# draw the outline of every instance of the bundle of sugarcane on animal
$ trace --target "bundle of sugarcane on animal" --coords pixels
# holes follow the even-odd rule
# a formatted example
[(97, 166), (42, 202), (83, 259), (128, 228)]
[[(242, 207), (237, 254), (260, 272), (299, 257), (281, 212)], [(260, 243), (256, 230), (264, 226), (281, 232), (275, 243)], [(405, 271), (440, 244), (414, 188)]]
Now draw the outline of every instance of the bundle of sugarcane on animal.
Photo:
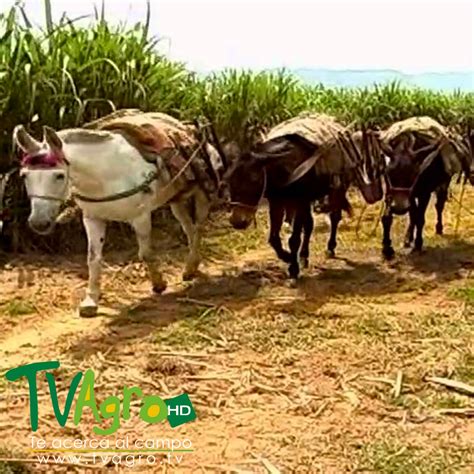
[[(473, 145), (473, 134), (469, 128), (463, 134), (460, 130), (448, 129), (429, 117), (423, 116), (411, 118), (395, 123), (379, 134), (380, 143), (386, 157), (387, 168), (385, 173), (386, 185), (385, 199), (386, 207), (382, 218), (383, 230), (383, 254), (385, 258), (392, 259), (395, 253), (391, 242), (390, 233), (394, 215), (409, 214), (410, 220), (405, 239), (405, 247), (410, 248), (414, 242), (413, 250), (421, 253), (423, 245), (423, 231), (426, 209), (432, 193), (436, 193), (437, 197), (436, 205), (438, 216), (436, 228), (438, 235), (443, 233), (442, 214), (447, 197), (450, 182), (455, 175), (464, 175), (474, 185), (474, 168), (472, 151)], [(417, 235), (414, 239), (415, 227)]]
[[(107, 131), (119, 134), (125, 138), (129, 144), (139, 150), (143, 158), (150, 163), (156, 163), (158, 150), (161, 157), (165, 159), (167, 168), (166, 172), (170, 172), (176, 186), (181, 186), (180, 191), (172, 196), (173, 202), (186, 198), (186, 194), (190, 194), (189, 182), (194, 181), (200, 186), (214, 207), (219, 200), (213, 195), (221, 193), (222, 188), (219, 175), (224, 165), (217, 154), (217, 150), (210, 146), (209, 131), (197, 123), (190, 123), (182, 122), (164, 113), (144, 113), (138, 109), (120, 109), (110, 114), (88, 123), (84, 124), (81, 128), (86, 130)], [(56, 220), (57, 224), (65, 224), (78, 219), (81, 215), (81, 210), (74, 198), (70, 188), (68, 199), (64, 202), (62, 211)], [(151, 125), (151, 120), (155, 125)]]

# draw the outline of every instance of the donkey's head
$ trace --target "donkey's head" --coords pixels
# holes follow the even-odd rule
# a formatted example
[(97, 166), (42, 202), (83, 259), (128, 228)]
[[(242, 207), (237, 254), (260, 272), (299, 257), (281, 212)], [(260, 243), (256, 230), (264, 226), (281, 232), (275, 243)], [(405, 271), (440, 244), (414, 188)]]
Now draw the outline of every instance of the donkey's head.
[(392, 212), (399, 215), (404, 214), (409, 211), (412, 194), (420, 176), (432, 160), (427, 160), (430, 151), (419, 153), (413, 152), (416, 140), (413, 136), (401, 136), (393, 147), (385, 145), (386, 175), (386, 197)]
[(277, 138), (266, 142), (255, 145), (250, 151), (244, 151), (235, 161), (230, 169), (226, 180), (229, 191), (232, 209), (230, 220), (231, 225), (236, 229), (242, 230), (248, 228), (251, 223), (255, 220), (255, 215), (261, 200), (264, 197), (267, 190), (267, 172), (266, 168), (270, 161), (283, 156), (287, 156), (290, 151), (287, 140), (283, 138)]
[(55, 226), (56, 220), (68, 195), (69, 184), (68, 163), (63, 153), (62, 142), (54, 130), (48, 127), (43, 127), (43, 141), (39, 142), (29, 135), (24, 126), (20, 125), (14, 128), (13, 136), (14, 142), (23, 152), (20, 174), (24, 180), (26, 189), (31, 205), (31, 210), (28, 222), (31, 229), (36, 233), (45, 235), (51, 233)]

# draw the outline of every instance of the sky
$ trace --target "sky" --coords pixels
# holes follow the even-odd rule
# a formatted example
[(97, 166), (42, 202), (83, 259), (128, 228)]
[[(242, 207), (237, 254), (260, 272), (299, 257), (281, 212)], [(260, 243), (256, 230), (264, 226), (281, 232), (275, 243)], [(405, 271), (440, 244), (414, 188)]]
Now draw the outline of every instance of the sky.
[[(277, 67), (298, 68), (361, 69), (394, 69), (406, 73), (474, 71), (474, 0), (150, 0), (152, 12), (151, 33), (163, 38), (160, 48), (172, 58), (186, 62), (191, 69), (202, 71), (231, 67), (260, 69)], [(114, 22), (125, 21), (132, 25), (146, 17), (146, 0), (105, 0), (106, 18)], [(58, 19), (65, 10), (70, 18), (93, 13), (93, 4), (101, 4), (92, 0), (52, 0), (54, 17)], [(28, 14), (33, 21), (44, 24), (43, 0), (24, 0)], [(0, 5), (8, 7), (12, 0), (0, 0)]]

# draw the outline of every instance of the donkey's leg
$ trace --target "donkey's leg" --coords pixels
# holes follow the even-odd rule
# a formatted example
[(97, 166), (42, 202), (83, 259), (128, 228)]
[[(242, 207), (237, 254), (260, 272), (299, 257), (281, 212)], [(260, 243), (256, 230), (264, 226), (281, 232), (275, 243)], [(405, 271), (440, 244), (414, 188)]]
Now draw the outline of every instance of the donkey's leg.
[(337, 244), (337, 232), (338, 226), (342, 218), (342, 212), (340, 208), (336, 210), (329, 211), (329, 215), (331, 224), (330, 231), (330, 237), (328, 241), (326, 255), (330, 258), (335, 258), (335, 251)]
[[(285, 206), (279, 201), (270, 200), (269, 203), (270, 225), (269, 243), (272, 247), (276, 253), (279, 259), (286, 263), (290, 263), (291, 259), (291, 256), (289, 252), (283, 249), (280, 234), (281, 229), (285, 215)], [(286, 215), (288, 219), (289, 214), (287, 211)]]
[(432, 193), (428, 193), (420, 196), (418, 200), (418, 204), (416, 226), (416, 234), (413, 252), (421, 252), (423, 245), (423, 230), (425, 222), (425, 216), (426, 210)]
[(191, 205), (193, 209), (189, 209), (185, 202), (179, 202), (171, 204), (171, 209), (173, 214), (180, 223), (187, 237), (189, 249), (189, 254), (187, 259), (183, 276), (183, 280), (188, 281), (194, 279), (198, 274), (198, 270), (201, 260), (200, 249), (200, 245), (202, 234), (202, 227), (208, 215), (210, 207), (208, 199), (202, 191), (198, 190), (195, 195), (191, 198)]
[(302, 212), (301, 208), (297, 208), (293, 222), (293, 227), (292, 234), (289, 240), (289, 244), (291, 255), (291, 262), (289, 266), (289, 272), (290, 278), (294, 279), (298, 279), (299, 273), (298, 253), (301, 243), (301, 234), (303, 226), (304, 216), (304, 212)]
[(86, 297), (81, 302), (79, 306), (79, 315), (82, 317), (92, 317), (97, 314), (98, 304), (100, 296), (100, 285), (102, 257), (102, 252), (105, 239), (106, 227), (106, 222), (101, 220), (84, 217), (83, 221), (88, 241), (88, 254), (87, 258), (89, 275), (88, 276), (88, 286), (86, 292)]
[(314, 227), (314, 222), (311, 210), (311, 203), (308, 203), (306, 207), (304, 212), (303, 223), (303, 240), (300, 252), (300, 261), (303, 268), (308, 268), (309, 264), (309, 246), (311, 237)]
[(391, 238), (390, 234), (391, 232), (391, 228), (393, 221), (393, 216), (389, 208), (387, 206), (384, 213), (382, 217), (383, 233), (383, 238), (382, 245), (383, 247), (382, 252), (385, 259), (389, 260), (393, 258), (395, 254), (395, 252), (392, 246)]
[(414, 231), (416, 223), (417, 215), (417, 209), (418, 207), (416, 201), (412, 198), (409, 211), (409, 224), (405, 235), (404, 246), (406, 248), (410, 248), (413, 242), (414, 238)]
[(151, 213), (146, 213), (130, 222), (135, 232), (139, 249), (138, 254), (139, 258), (144, 262), (147, 268), (152, 285), (153, 292), (160, 294), (166, 289), (167, 284), (158, 268), (158, 263), (153, 254), (151, 234), (152, 230), (152, 224)]
[(436, 203), (435, 205), (437, 213), (436, 234), (443, 235), (443, 213), (446, 202), (447, 203), (449, 182), (444, 184), (436, 190)]

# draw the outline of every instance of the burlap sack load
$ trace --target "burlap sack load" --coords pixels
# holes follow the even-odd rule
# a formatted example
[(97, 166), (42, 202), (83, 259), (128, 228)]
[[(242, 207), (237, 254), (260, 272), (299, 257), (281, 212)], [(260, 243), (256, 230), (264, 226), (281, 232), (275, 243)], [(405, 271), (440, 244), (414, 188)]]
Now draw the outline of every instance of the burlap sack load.
[(438, 150), (442, 158), (446, 172), (451, 176), (460, 173), (469, 169), (472, 158), (470, 150), (464, 141), (461, 135), (453, 131), (449, 130), (430, 117), (424, 116), (413, 117), (394, 123), (387, 129), (380, 134), (381, 143), (385, 153), (390, 156), (399, 152), (405, 152), (409, 150), (416, 153), (417, 149), (424, 147), (430, 147), (429, 149), (433, 151)]
[(123, 109), (83, 126), (83, 128), (97, 130), (109, 131), (122, 134), (127, 141), (138, 150), (147, 161), (155, 163), (157, 158), (157, 154), (163, 158), (172, 176), (176, 176), (185, 166), (193, 153), (197, 152), (196, 156), (186, 168), (182, 174), (188, 180), (201, 179), (205, 176), (195, 176), (202, 171), (207, 172), (203, 169), (202, 150), (205, 144), (201, 144), (196, 135), (196, 127), (186, 124), (164, 113), (151, 112), (145, 113), (135, 109)]
[(325, 114), (305, 113), (283, 122), (271, 129), (265, 138), (267, 140), (292, 134), (296, 134), (306, 139), (310, 142), (318, 147), (316, 151), (318, 158), (314, 166), (318, 174), (336, 175), (344, 175), (355, 167), (357, 158), (351, 151), (346, 142), (344, 147), (343, 137), (349, 133), (347, 129), (336, 121), (334, 117)]
[[(162, 158), (162, 163), (174, 181), (173, 186), (176, 190), (176, 196), (188, 191), (192, 182), (198, 182), (209, 197), (216, 192), (219, 184), (218, 177), (214, 174), (209, 162), (216, 159), (216, 150), (212, 149), (198, 137), (197, 130), (195, 126), (180, 121), (164, 113), (150, 112), (146, 113), (136, 109), (121, 109), (97, 120), (86, 124), (81, 128), (99, 131), (108, 131), (121, 134), (133, 147), (137, 149), (145, 160), (152, 163), (159, 163), (158, 157)], [(68, 201), (68, 207), (57, 220), (62, 223), (67, 222), (77, 213), (77, 206), (74, 205), (74, 211), (71, 210), (71, 201)]]

